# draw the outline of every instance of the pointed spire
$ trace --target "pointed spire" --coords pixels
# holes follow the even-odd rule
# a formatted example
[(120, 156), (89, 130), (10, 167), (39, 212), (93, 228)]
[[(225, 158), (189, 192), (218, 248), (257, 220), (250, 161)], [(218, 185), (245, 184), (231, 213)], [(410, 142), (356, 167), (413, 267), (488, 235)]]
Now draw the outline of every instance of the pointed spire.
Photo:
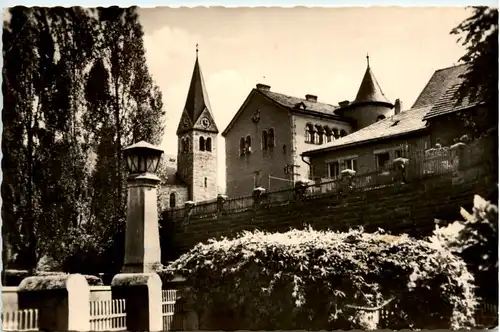
[(201, 69), (199, 64), (198, 55), (198, 48), (197, 51), (197, 55), (191, 81), (187, 98), (185, 106), (185, 110), (190, 117), (194, 124), (203, 111), (207, 108), (210, 110), (210, 105)]
[[(206, 89), (201, 69), (199, 64), (198, 53), (198, 44), (196, 44), (196, 57), (195, 64), (184, 109), (184, 113), (188, 116), (191, 121), (187, 121), (191, 124), (187, 125), (180, 122), (178, 132), (189, 130), (193, 128), (203, 113), (208, 113), (213, 123), (213, 116)], [(181, 122), (183, 122), (183, 116), (181, 116)]]
[(365, 73), (361, 84), (356, 97), (352, 104), (367, 103), (381, 103), (393, 106), (389, 101), (384, 94), (373, 73), (370, 67), (369, 59), (369, 55), (367, 53), (367, 68)]

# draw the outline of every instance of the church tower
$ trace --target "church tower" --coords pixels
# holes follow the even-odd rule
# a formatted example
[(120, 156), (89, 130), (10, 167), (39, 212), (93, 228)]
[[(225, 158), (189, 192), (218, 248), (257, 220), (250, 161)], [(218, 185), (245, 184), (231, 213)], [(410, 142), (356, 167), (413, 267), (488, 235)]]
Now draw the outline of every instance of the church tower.
[(367, 67), (356, 97), (354, 101), (350, 103), (341, 105), (341, 108), (336, 110), (336, 114), (341, 114), (349, 118), (352, 118), (356, 123), (355, 129), (358, 130), (370, 125), (380, 120), (393, 115), (394, 111), (393, 110), (394, 106), (385, 96), (370, 67), (369, 58), (367, 54)]
[(210, 105), (198, 58), (198, 44), (196, 47), (196, 59), (194, 68), (185, 106), (177, 129), (178, 145), (177, 172), (179, 176), (188, 186), (188, 199), (192, 201), (198, 202), (217, 198), (218, 189), (217, 174), (217, 139), (218, 131)]

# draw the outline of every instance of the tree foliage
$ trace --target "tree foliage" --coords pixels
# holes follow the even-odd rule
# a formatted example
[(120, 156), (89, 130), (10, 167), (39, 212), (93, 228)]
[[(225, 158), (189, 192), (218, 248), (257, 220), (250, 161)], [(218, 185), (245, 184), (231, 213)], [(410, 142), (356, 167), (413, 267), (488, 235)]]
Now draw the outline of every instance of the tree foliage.
[(494, 303), (498, 302), (498, 207), (485, 200), (477, 194), (474, 198), (474, 206), (471, 214), (462, 208), (461, 213), (463, 220), (456, 221), (445, 226), (437, 226), (432, 238), (432, 241), (441, 245), (445, 248), (462, 257), (475, 277), (478, 288), (478, 295)]
[[(51, 7), (14, 7), (9, 9), (10, 19), (4, 22), (3, 45), (4, 68), (3, 75), (3, 89), (4, 101), (3, 118), (4, 126), (2, 143), (4, 180), (2, 184), (4, 236), (7, 261), (33, 270), (42, 257), (50, 256), (65, 270), (80, 272), (99, 266), (104, 269), (121, 264), (121, 251), (113, 245), (123, 234), (125, 218), (125, 163), (121, 156), (122, 147), (142, 139), (158, 144), (163, 132), (162, 96), (147, 70), (143, 42), (143, 33), (135, 8), (121, 8), (115, 7), (94, 9)], [(97, 264), (105, 258), (117, 264)]]
[(199, 244), (159, 273), (166, 277), (175, 273), (185, 276), (195, 297), (194, 304), (200, 316), (200, 329), (239, 329), (297, 329), (310, 328), (315, 330), (376, 328), (369, 319), (370, 308), (390, 308), (394, 310), (389, 327), (393, 329), (412, 328), (421, 329), (450, 328), (454, 329), (472, 326), (475, 301), (473, 289), (473, 279), (462, 260), (443, 248), (434, 248), (430, 242), (410, 238), (406, 236), (393, 236), (380, 233), (369, 234), (358, 230), (342, 233), (307, 229), (275, 234), (256, 231), (248, 232), (234, 239), (211, 240), (206, 244)]
[(476, 103), (481, 102), (486, 104), (487, 110), (478, 114), (463, 116), (467, 126), (473, 128), (478, 135), (483, 134), (492, 127), (497, 127), (498, 121), (498, 14), (498, 8), (479, 6), (472, 8), (472, 15), (461, 23), (451, 31), (452, 34), (460, 36), (458, 40), (462, 45), (466, 47), (466, 53), (459, 59), (468, 65), (466, 73), (463, 76), (463, 81), (456, 92), (455, 96), (458, 104), (467, 99), (471, 103)]

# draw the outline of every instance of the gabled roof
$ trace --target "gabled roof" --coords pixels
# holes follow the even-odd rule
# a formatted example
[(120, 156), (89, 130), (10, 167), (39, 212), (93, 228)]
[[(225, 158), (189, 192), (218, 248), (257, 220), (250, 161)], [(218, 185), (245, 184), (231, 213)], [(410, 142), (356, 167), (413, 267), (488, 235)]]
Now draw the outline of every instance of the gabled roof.
[(452, 87), (462, 82), (460, 76), (466, 73), (467, 69), (467, 65), (465, 64), (436, 70), (422, 91), (413, 105), (412, 108), (418, 108), (436, 104), (446, 91), (447, 91)]
[[(212, 118), (210, 119), (215, 127), (215, 122), (211, 108), (202, 73), (199, 63), (198, 57), (197, 55), (191, 80), (185, 106), (183, 111), (189, 118), (191, 120), (189, 125), (187, 126), (183, 123), (184, 121), (183, 116), (181, 116), (181, 121), (178, 126), (177, 133), (184, 132), (193, 129), (201, 114), (206, 110), (208, 111), (208, 116)], [(214, 130), (218, 132), (217, 128)], [(203, 129), (202, 127), (197, 129)]]
[(479, 102), (471, 102), (468, 97), (466, 97), (459, 101), (455, 96), (463, 81), (462, 77), (456, 77), (454, 76), (449, 78), (449, 81), (445, 85), (448, 87), (440, 97), (435, 103), (432, 108), (423, 119), (426, 120), (440, 116), (463, 110), (471, 108), (483, 103)]
[(250, 100), (257, 94), (258, 94), (269, 100), (279, 106), (293, 113), (301, 114), (305, 114), (313, 116), (324, 117), (344, 122), (349, 122), (350, 120), (342, 116), (335, 114), (334, 111), (339, 107), (329, 104), (309, 101), (305, 99), (291, 96), (267, 90), (263, 90), (254, 88), (250, 93), (245, 101), (221, 135), (226, 136), (228, 132), (232, 127)]
[(291, 111), (298, 111), (302, 109), (299, 106), (302, 104), (305, 106), (305, 110), (319, 113), (335, 117), (340, 119), (342, 118), (333, 112), (339, 107), (333, 105), (319, 102), (312, 102), (302, 98), (287, 95), (275, 92), (255, 89), (260, 93), (264, 95), (282, 106), (287, 108)]
[(369, 126), (354, 132), (341, 138), (315, 148), (304, 152), (303, 155), (310, 155), (315, 153), (342, 149), (378, 140), (386, 139), (408, 134), (426, 129), (426, 122), (422, 120), (426, 114), (432, 107), (428, 106), (423, 108), (412, 109), (402, 112), (391, 117), (377, 122)]

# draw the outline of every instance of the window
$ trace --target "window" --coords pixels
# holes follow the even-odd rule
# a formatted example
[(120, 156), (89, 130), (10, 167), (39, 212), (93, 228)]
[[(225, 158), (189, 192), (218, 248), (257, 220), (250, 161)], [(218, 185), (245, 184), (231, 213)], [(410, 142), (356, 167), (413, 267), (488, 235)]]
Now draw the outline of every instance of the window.
[(240, 156), (244, 156), (245, 154), (245, 140), (242, 136), (240, 140), (240, 145), (239, 154)]
[(333, 131), (334, 138), (337, 139), (339, 138), (339, 130), (336, 128), (334, 128)]
[(205, 151), (205, 142), (204, 137), (200, 136), (199, 139), (199, 150), (201, 151)]
[(332, 140), (332, 134), (331, 133), (326, 135), (327, 142), (331, 142)]
[(205, 177), (204, 180), (204, 187), (207, 188), (207, 177)]
[(400, 150), (396, 150), (395, 153), (395, 158), (401, 158), (402, 156), (402, 151)]
[(347, 132), (343, 129), (341, 129), (340, 132), (340, 137), (343, 137), (347, 135)]
[(340, 174), (340, 165), (338, 161), (334, 161), (336, 162), (329, 163), (327, 164), (328, 170), (328, 177), (331, 178), (337, 178)]
[(311, 139), (310, 143), (315, 144), (316, 144), (317, 138), (317, 136), (315, 132), (313, 131), (311, 131)]
[(207, 151), (211, 152), (212, 150), (212, 144), (211, 140), (212, 141), (210, 137), (208, 137), (205, 142), (206, 147), (206, 151)]
[(268, 146), (268, 134), (266, 130), (263, 130), (262, 133), (262, 140), (261, 145), (263, 150), (266, 150)]
[(169, 200), (169, 204), (170, 208), (174, 208), (176, 205), (176, 195), (175, 193), (171, 193), (170, 196)]
[(245, 142), (245, 149), (247, 154), (249, 154), (251, 151), (251, 137), (249, 136), (247, 136)]
[(286, 144), (284, 144), (283, 147), (283, 154), (286, 154), (287, 153)]
[(349, 169), (353, 170), (357, 172), (358, 171), (357, 166), (357, 160), (355, 159), (348, 159), (344, 161), (344, 165), (345, 169)]
[(310, 143), (312, 142), (312, 138), (311, 133), (307, 127), (306, 132), (306, 137), (305, 141), (306, 143)]
[(268, 134), (268, 138), (267, 142), (269, 147), (274, 147), (275, 145), (275, 133), (273, 128), (270, 128)]
[(322, 132), (318, 132), (318, 144), (321, 144), (319, 145), (323, 144), (324, 134)]
[(380, 168), (384, 168), (389, 161), (390, 159), (389, 153), (387, 152), (383, 153), (381, 153), (376, 155), (377, 163), (377, 167)]
[(382, 115), (378, 115), (376, 119), (376, 123), (377, 122), (381, 120), (384, 120), (385, 118), (385, 116), (381, 114)]

